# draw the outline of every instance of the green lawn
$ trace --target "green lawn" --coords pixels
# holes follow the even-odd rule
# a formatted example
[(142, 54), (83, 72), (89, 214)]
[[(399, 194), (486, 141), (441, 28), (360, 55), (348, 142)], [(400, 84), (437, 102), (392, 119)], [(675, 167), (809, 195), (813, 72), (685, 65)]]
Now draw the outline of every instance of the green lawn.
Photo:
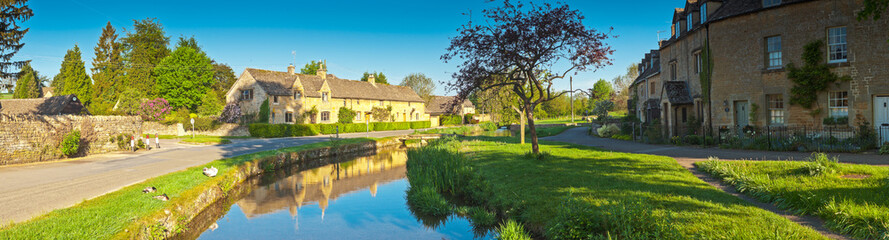
[(712, 161), (697, 163), (697, 166), (737, 188), (742, 192), (763, 201), (771, 202), (782, 208), (787, 209), (797, 214), (809, 214), (821, 217), (832, 230), (858, 238), (877, 239), (889, 239), (889, 178), (889, 168), (850, 164), (840, 164), (824, 158), (818, 159), (813, 156), (813, 160), (808, 162), (776, 161)]
[[(561, 124), (572, 123), (571, 119), (569, 118), (560, 118), (558, 119), (551, 119), (539, 120), (535, 120), (535, 124)], [(586, 121), (581, 120), (581, 116), (576, 116), (574, 121), (572, 122), (577, 123), (585, 123)]]
[[(174, 206), (184, 199), (193, 198), (208, 188), (223, 187), (232, 187), (228, 181), (238, 166), (259, 158), (274, 156), (282, 152), (294, 152), (308, 149), (369, 141), (373, 139), (359, 138), (309, 144), (295, 147), (266, 151), (218, 160), (199, 166), (157, 177), (80, 203), (70, 208), (60, 209), (28, 221), (3, 227), (0, 231), (0, 239), (107, 239), (115, 237), (125, 237), (133, 233), (123, 233), (126, 228), (148, 216), (163, 214), (162, 210)], [(207, 179), (202, 173), (202, 168), (212, 166), (219, 168), (219, 176)], [(165, 192), (171, 200), (166, 202), (158, 201), (151, 197)], [(140, 191), (149, 185), (158, 188), (158, 193), (144, 194)]]
[(13, 98), (13, 94), (7, 93), (3, 93), (1, 94), (0, 95), (0, 99), (11, 99)]
[[(195, 135), (195, 138), (212, 138), (233, 139), (247, 139), (252, 138), (254, 137), (248, 136), (217, 136), (199, 135)], [(193, 136), (189, 135), (185, 136), (167, 135), (159, 135), (158, 137), (161, 139), (183, 139), (190, 138)]]
[[(463, 202), (493, 208), (543, 234), (548, 238), (559, 239), (751, 239), (825, 239), (820, 234), (719, 190), (697, 178), (671, 158), (657, 156), (611, 152), (573, 144), (546, 142), (541, 143), (542, 158), (527, 154), (531, 145), (517, 145), (514, 138), (475, 137), (457, 144), (447, 152), (433, 148), (409, 151), (408, 173), (412, 185), (424, 186), (430, 183), (421, 174), (432, 175), (431, 179), (444, 179), (445, 184), (437, 184), (440, 193), (462, 195)], [(418, 205), (418, 209), (443, 209), (434, 199), (426, 196), (428, 189), (416, 189), (417, 198), (408, 197), (409, 202), (430, 203)], [(466, 170), (477, 175), (461, 182), (461, 176)], [(435, 167), (434, 162), (445, 162)], [(426, 197), (432, 201), (420, 201)]]
[(185, 138), (179, 141), (182, 143), (193, 144), (207, 145), (208, 144), (227, 144), (232, 142), (228, 138), (212, 136), (203, 136), (201, 137), (189, 138)]

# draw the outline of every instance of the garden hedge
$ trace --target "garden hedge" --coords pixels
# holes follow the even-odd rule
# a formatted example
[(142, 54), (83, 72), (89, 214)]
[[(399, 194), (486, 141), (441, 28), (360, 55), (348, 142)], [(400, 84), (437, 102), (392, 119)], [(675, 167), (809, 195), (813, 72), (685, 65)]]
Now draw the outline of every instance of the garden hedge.
[(308, 136), (318, 135), (320, 132), (318, 126), (303, 124), (271, 124), (258, 123), (254, 124), (249, 124), (248, 129), (252, 137), (268, 138), (285, 137)]
[(461, 125), (462, 123), (462, 117), (459, 115), (442, 115), (440, 118), (440, 124), (441, 126), (454, 125)]
[(405, 130), (412, 129), (423, 129), (431, 127), (431, 121), (418, 121), (416, 122), (384, 122), (370, 123), (370, 127), (366, 123), (353, 123), (345, 124), (341, 123), (331, 124), (262, 124), (264, 123), (249, 124), (248, 127), (251, 136), (263, 138), (287, 137), (306, 136), (312, 136), (320, 134), (336, 134), (339, 126), (339, 133), (351, 133), (366, 132), (369, 127), (371, 131)]

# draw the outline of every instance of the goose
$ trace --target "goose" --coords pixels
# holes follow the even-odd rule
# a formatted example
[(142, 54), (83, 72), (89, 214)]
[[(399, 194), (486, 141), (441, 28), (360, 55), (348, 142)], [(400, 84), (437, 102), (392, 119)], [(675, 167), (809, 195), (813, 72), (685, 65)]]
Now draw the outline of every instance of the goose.
[(157, 189), (155, 187), (149, 186), (142, 190), (143, 193), (151, 193), (156, 192)]
[(218, 171), (219, 170), (214, 167), (209, 167), (211, 168), (204, 168), (203, 170), (203, 174), (209, 177), (213, 177), (217, 175)]
[(166, 194), (162, 194), (162, 195), (155, 196), (154, 198), (162, 201), (168, 201), (169, 199), (169, 198)]

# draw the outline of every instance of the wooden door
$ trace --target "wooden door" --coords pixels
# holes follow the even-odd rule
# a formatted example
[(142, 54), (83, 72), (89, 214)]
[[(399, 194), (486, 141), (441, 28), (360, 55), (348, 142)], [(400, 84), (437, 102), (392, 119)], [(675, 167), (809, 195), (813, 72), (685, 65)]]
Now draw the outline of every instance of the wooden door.
[(735, 118), (736, 126), (743, 128), (744, 127), (749, 125), (749, 115), (748, 102), (746, 101), (736, 101), (734, 105), (735, 109)]
[(889, 96), (878, 96), (874, 98), (874, 125), (877, 130), (878, 137), (881, 137), (880, 142), (889, 142)]

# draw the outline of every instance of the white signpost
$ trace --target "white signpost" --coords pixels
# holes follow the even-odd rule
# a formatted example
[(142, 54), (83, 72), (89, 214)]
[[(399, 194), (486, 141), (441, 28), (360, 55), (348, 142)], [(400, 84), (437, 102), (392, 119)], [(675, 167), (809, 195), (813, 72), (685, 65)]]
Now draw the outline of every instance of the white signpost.
[(192, 136), (193, 134), (192, 138), (195, 138), (194, 125), (195, 121), (193, 117), (192, 119), (191, 117), (190, 122), (192, 126)]

